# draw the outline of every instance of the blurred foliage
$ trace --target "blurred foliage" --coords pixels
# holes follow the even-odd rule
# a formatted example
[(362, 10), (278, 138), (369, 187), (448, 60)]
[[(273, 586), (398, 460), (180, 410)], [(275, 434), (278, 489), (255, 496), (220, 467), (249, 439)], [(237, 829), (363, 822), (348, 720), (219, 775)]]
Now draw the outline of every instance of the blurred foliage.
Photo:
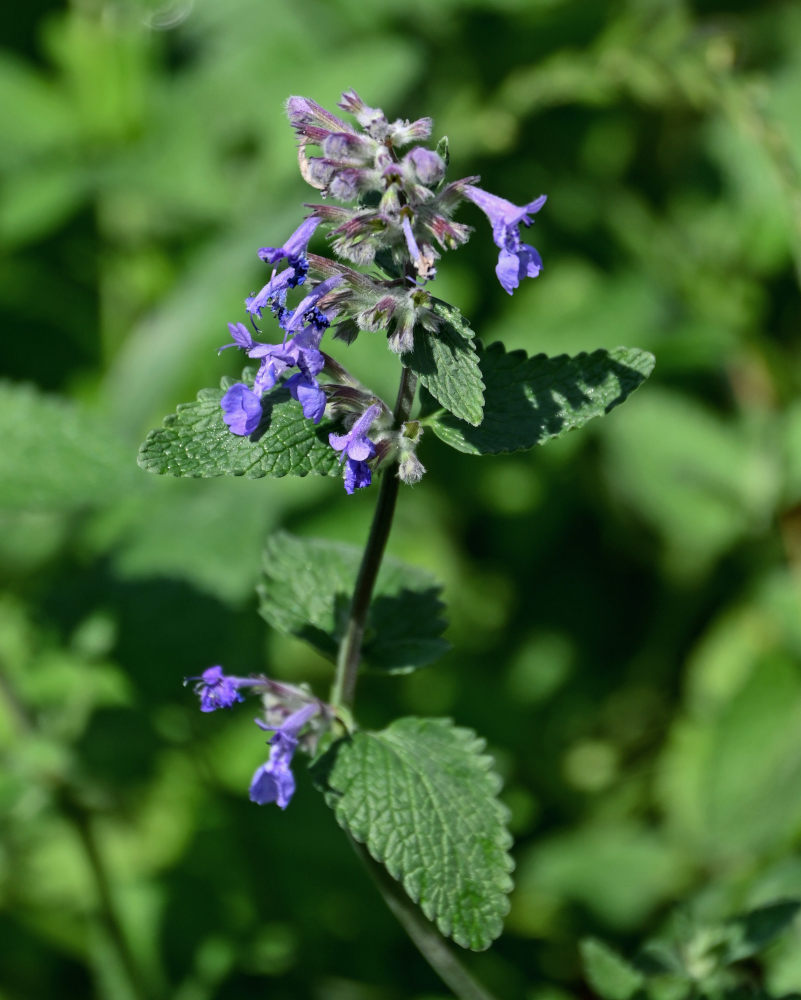
[[(361, 544), (374, 496), (346, 497), (331, 480), (167, 481), (135, 470), (136, 444), (174, 406), (235, 372), (239, 360), (215, 354), (261, 273), (254, 249), (291, 233), (305, 198), (281, 101), (297, 92), (330, 107), (348, 86), (392, 115), (430, 115), (450, 141), (452, 177), (481, 172), (485, 186), (517, 202), (548, 192), (534, 235), (546, 270), (509, 300), (497, 284), (487, 221), (464, 208), (477, 233), (468, 247), (442, 262), (436, 293), (460, 307), (484, 342), (554, 354), (629, 344), (656, 354), (656, 374), (619, 412), (531, 453), (478, 460), (425, 440), (426, 480), (402, 496), (390, 550), (444, 580), (453, 649), (440, 664), (404, 678), (365, 677), (359, 697), (362, 723), (383, 726), (399, 713), (447, 714), (490, 738), (512, 811), (518, 868), (507, 932), (490, 953), (469, 957), (470, 968), (502, 997), (561, 998), (584, 988), (579, 939), (601, 939), (626, 956), (660, 935), (677, 904), (703, 944), (738, 913), (801, 894), (801, 352), (798, 284), (801, 273), (801, 12), (794, 2), (619, 0), (473, 0), (262, 3), (257, 0), (39, 0), (4, 7), (0, 66), (0, 301), (5, 379), (0, 385), (0, 660), (2, 666), (0, 924), (4, 945), (3, 1000), (55, 997), (316, 1000), (431, 1000), (445, 992), (393, 922), (306, 775), (286, 816), (248, 803), (245, 788), (263, 752), (247, 714), (201, 717), (180, 679), (218, 661), (237, 674), (260, 670), (327, 691), (329, 663), (258, 619), (255, 591), (265, 536), (276, 529)], [(801, 928), (790, 927), (748, 966), (752, 993), (801, 992)], [(394, 363), (378, 336), (352, 347), (354, 371), (391, 395)]]

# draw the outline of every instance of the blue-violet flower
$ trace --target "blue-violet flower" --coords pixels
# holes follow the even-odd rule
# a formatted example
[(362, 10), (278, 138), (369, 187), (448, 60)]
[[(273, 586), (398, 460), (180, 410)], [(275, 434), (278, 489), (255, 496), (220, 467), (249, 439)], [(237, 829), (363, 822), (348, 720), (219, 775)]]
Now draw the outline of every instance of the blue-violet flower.
[[(320, 710), (318, 704), (309, 703), (290, 715), (276, 731), (270, 741), (270, 755), (268, 761), (255, 770), (250, 787), (250, 800), (261, 805), (275, 802), (281, 809), (285, 809), (295, 791), (295, 780), (290, 767), (293, 757), (298, 745), (298, 735), (303, 726)], [(271, 729), (266, 724), (257, 719), (257, 724), (264, 729)]]
[(329, 433), (329, 443), (334, 449), (341, 452), (340, 460), (347, 458), (344, 480), (346, 493), (351, 494), (357, 489), (371, 485), (371, 471), (367, 461), (376, 454), (376, 446), (367, 436), (370, 427), (381, 411), (379, 404), (372, 404), (356, 421), (350, 431), (342, 435)]
[(234, 383), (221, 398), (221, 405), (223, 412), (223, 418), (232, 433), (241, 436), (248, 436), (256, 430), (261, 420), (262, 414), (262, 406), (260, 396), (242, 383)]
[(286, 381), (285, 386), (289, 391), (291, 396), (301, 404), (304, 417), (311, 420), (316, 424), (322, 419), (326, 404), (326, 394), (311, 374), (301, 372), (292, 376)]
[(243, 678), (224, 674), (222, 667), (218, 665), (206, 669), (200, 676), (185, 678), (184, 683), (191, 681), (197, 681), (194, 688), (200, 699), (201, 712), (211, 712), (217, 709), (232, 707), (235, 703), (244, 701), (238, 689), (242, 687), (257, 686), (264, 683), (263, 679), (255, 678)]
[(267, 263), (275, 264), (286, 257), (289, 266), (297, 270), (298, 266), (304, 266), (305, 256), (308, 244), (321, 219), (312, 215), (298, 227), (281, 247), (265, 247), (259, 249), (258, 256)]
[(474, 186), (466, 185), (463, 193), (486, 214), (492, 226), (494, 243), (500, 250), (495, 272), (503, 288), (511, 295), (524, 277), (536, 277), (542, 269), (542, 260), (537, 250), (532, 245), (521, 243), (518, 227), (520, 223), (530, 226), (534, 220), (530, 216), (539, 211), (546, 201), (546, 196), (542, 195), (527, 205), (519, 206)]
[(318, 301), (334, 287), (344, 280), (344, 274), (335, 274), (318, 284), (298, 305), (287, 322), (285, 328), (289, 334), (300, 329), (304, 322), (308, 322), (306, 314), (311, 314), (312, 321), (321, 324), (321, 316), (326, 323), (330, 322), (327, 317), (316, 308)]

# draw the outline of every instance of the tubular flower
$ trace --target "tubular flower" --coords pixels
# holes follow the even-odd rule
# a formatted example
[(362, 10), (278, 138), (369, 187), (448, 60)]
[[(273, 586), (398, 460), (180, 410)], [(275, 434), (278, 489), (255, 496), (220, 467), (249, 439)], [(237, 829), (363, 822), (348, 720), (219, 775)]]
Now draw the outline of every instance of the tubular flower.
[(221, 407), (223, 411), (223, 419), (231, 433), (240, 436), (248, 436), (256, 430), (261, 420), (262, 414), (262, 406), (260, 396), (255, 392), (242, 383), (234, 383), (221, 398)]
[(546, 201), (546, 196), (542, 195), (526, 205), (519, 206), (472, 185), (466, 185), (463, 193), (486, 214), (492, 226), (494, 243), (500, 249), (496, 274), (503, 288), (511, 295), (524, 277), (536, 277), (542, 269), (542, 260), (537, 250), (529, 244), (521, 243), (518, 227), (520, 223), (529, 226), (534, 222), (531, 216), (540, 210)]
[(258, 250), (258, 257), (268, 263), (275, 264), (286, 257), (290, 267), (297, 269), (304, 261), (308, 244), (321, 219), (312, 215), (298, 227), (281, 247), (265, 247)]
[(218, 665), (206, 669), (200, 676), (185, 678), (184, 683), (196, 681), (194, 688), (200, 699), (201, 712), (211, 712), (221, 708), (231, 708), (235, 703), (245, 701), (239, 692), (239, 688), (257, 686), (265, 683), (263, 679), (255, 678), (243, 678), (224, 674), (222, 667)]
[(348, 433), (341, 435), (329, 433), (329, 443), (336, 450), (341, 452), (340, 460), (347, 458), (344, 479), (346, 493), (351, 494), (358, 488), (369, 486), (371, 482), (371, 471), (367, 461), (376, 454), (375, 444), (367, 436), (370, 427), (381, 412), (381, 407), (377, 404), (372, 404), (358, 419)]
[[(309, 720), (321, 710), (317, 703), (309, 703), (290, 715), (280, 727), (276, 729), (270, 741), (270, 758), (256, 770), (251, 781), (250, 790), (250, 800), (260, 805), (275, 802), (281, 809), (285, 809), (295, 791), (295, 780), (290, 766), (298, 744), (299, 733)], [(271, 728), (259, 720), (255, 720), (261, 728), (267, 729)]]

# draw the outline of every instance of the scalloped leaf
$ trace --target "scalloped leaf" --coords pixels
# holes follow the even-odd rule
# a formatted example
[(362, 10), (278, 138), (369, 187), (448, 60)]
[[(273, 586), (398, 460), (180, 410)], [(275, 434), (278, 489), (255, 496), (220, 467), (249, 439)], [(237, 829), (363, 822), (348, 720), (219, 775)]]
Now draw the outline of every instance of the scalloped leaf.
[[(516, 451), (557, 438), (596, 417), (602, 416), (624, 401), (652, 372), (656, 360), (650, 353), (634, 348), (619, 347), (612, 350), (600, 350), (571, 357), (564, 355), (549, 357), (543, 354), (528, 358), (523, 351), (507, 352), (501, 343), (495, 343), (479, 351), (479, 360), (486, 387), (484, 421), (475, 428), (447, 413), (435, 413), (427, 420), (435, 434), (448, 445), (464, 453), (477, 455)], [(423, 400), (424, 411), (431, 412), (431, 400)]]
[[(317, 539), (302, 539), (283, 532), (269, 537), (264, 550), (264, 577), (258, 588), (261, 617), (278, 630), (305, 640), (330, 659), (335, 660), (338, 646), (346, 626), (347, 615), (362, 554), (361, 548)], [(431, 663), (449, 650), (450, 644), (440, 636), (447, 624), (442, 616), (441, 588), (428, 573), (391, 558), (385, 558), (379, 574), (368, 614), (362, 656), (367, 667), (392, 673), (403, 673)]]
[(507, 850), (512, 841), (506, 829), (507, 810), (497, 798), (500, 782), (483, 750), (485, 745), (471, 730), (455, 727), (450, 720), (404, 717), (380, 732), (357, 732), (351, 738), (338, 741), (313, 767), (314, 776), (341, 826), (368, 849), (442, 933), (463, 947), (483, 951), (501, 934), (503, 918), (507, 912), (513, 864)]
[(415, 329), (415, 349), (401, 358), (403, 365), (416, 373), (425, 389), (458, 420), (474, 426), (481, 423), (484, 410), (484, 384), (474, 341), (475, 334), (459, 310), (448, 304), (435, 299), (431, 309), (440, 319), (440, 325), (436, 333), (420, 328)]
[[(220, 402), (225, 392), (236, 380), (227, 377), (222, 379), (220, 389), (207, 388), (200, 391), (196, 401), (179, 405), (176, 413), (165, 418), (162, 428), (151, 431), (140, 448), (138, 464), (147, 471), (181, 477), (210, 478), (227, 475), (254, 478), (312, 474), (341, 476), (337, 453), (328, 444), (329, 421), (316, 426), (304, 417), (300, 404), (281, 388), (274, 389), (263, 398), (263, 417), (256, 431), (246, 437), (232, 434), (224, 422)], [(255, 369), (246, 368), (240, 381), (252, 387)]]

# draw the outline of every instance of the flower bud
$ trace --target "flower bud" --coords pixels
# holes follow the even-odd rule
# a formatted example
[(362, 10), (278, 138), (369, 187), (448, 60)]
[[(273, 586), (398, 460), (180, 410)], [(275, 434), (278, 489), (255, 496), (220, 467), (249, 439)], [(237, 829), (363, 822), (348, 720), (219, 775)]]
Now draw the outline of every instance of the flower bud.
[(434, 151), (418, 146), (407, 153), (404, 159), (412, 164), (415, 173), (420, 182), (428, 186), (432, 186), (440, 181), (445, 173), (446, 165), (440, 156)]

